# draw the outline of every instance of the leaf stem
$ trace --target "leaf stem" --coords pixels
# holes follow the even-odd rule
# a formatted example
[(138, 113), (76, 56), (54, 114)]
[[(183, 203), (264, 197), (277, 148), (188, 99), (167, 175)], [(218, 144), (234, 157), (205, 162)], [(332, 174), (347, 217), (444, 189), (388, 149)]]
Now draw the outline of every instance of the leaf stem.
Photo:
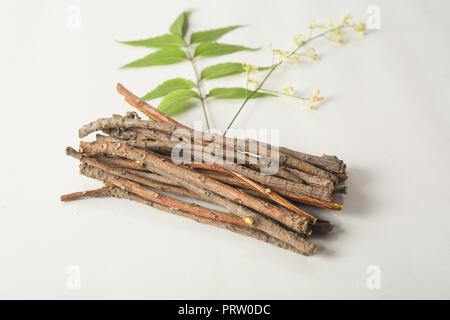
[(205, 119), (208, 131), (210, 130), (210, 126), (208, 116), (206, 111), (205, 98), (202, 91), (200, 81), (201, 81), (199, 77), (197, 69), (195, 65), (194, 59), (190, 51), (190, 44), (187, 44), (185, 40), (185, 45), (188, 58), (188, 59), (191, 63), (196, 80), (196, 84), (199, 95)]
[[(255, 93), (259, 91), (263, 85), (273, 72), (276, 69), (284, 62), (280, 61), (273, 66), (259, 84), (255, 90), (251, 92), (249, 96), (245, 99), (235, 115), (225, 130), (223, 135), (225, 136), (246, 104), (252, 97)], [(292, 51), (288, 54), (286, 58), (288, 58), (297, 53), (298, 50), (303, 47), (310, 42), (338, 29), (341, 29), (347, 25), (343, 24), (335, 27), (309, 38), (301, 43)]]

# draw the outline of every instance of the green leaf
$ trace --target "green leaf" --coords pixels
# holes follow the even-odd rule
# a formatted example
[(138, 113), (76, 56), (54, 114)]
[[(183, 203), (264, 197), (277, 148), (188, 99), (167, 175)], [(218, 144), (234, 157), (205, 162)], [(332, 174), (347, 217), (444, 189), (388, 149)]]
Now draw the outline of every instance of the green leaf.
[(223, 63), (214, 65), (207, 67), (201, 71), (201, 79), (212, 79), (224, 77), (228, 76), (242, 73), (245, 71), (243, 67), (242, 63), (235, 63), (230, 62), (226, 63)]
[(129, 45), (147, 47), (156, 48), (175, 47), (179, 47), (184, 45), (184, 42), (178, 36), (171, 34), (167, 34), (160, 36), (141, 40), (131, 41), (117, 41), (120, 43)]
[(185, 11), (179, 15), (170, 27), (170, 32), (175, 35), (183, 39), (186, 33), (188, 26), (188, 17), (190, 13), (189, 11)]
[[(229, 62), (227, 63), (223, 63), (210, 66), (202, 70), (201, 75), (201, 79), (204, 80), (219, 78), (233, 75), (243, 73), (245, 72), (245, 70), (242, 63)], [(258, 67), (254, 66), (256, 69), (256, 71), (262, 71), (267, 70), (272, 68), (274, 66)]]
[(126, 65), (121, 67), (122, 68), (139, 67), (143, 67), (157, 65), (163, 65), (177, 63), (183, 61), (187, 59), (186, 53), (179, 48), (171, 47), (161, 49), (142, 58), (132, 62)]
[(171, 106), (169, 107), (164, 111), (163, 111), (167, 116), (172, 117), (176, 115), (180, 114), (188, 110), (197, 104), (193, 101), (191, 100), (187, 100)]
[(158, 109), (163, 112), (170, 116), (171, 115), (178, 114), (187, 110), (191, 106), (186, 103), (189, 99), (194, 98), (200, 98), (197, 92), (189, 89), (180, 89), (167, 94), (164, 98), (159, 105)]
[(149, 92), (141, 98), (144, 100), (144, 101), (164, 96), (168, 94), (173, 91), (181, 89), (189, 89), (194, 87), (196, 85), (190, 80), (189, 80), (181, 78), (174, 78), (176, 79), (171, 79), (164, 82), (157, 87), (153, 90)]
[[(235, 88), (215, 88), (209, 91), (209, 92), (206, 97), (208, 98), (225, 99), (244, 99), (251, 94), (252, 94), (253, 90), (248, 90), (245, 88), (233, 87)], [(277, 95), (273, 94), (260, 92), (256, 92), (252, 97), (253, 98), (273, 97), (277, 97)]]
[(238, 28), (243, 27), (242, 25), (235, 25), (237, 26), (233, 26), (215, 29), (211, 30), (203, 31), (192, 33), (191, 38), (191, 43), (195, 43), (208, 42), (214, 41), (218, 39), (225, 34)]
[(261, 48), (249, 48), (244, 46), (224, 44), (212, 42), (205, 42), (198, 45), (195, 50), (194, 56), (206, 56), (204, 57), (219, 56), (229, 54), (236, 52), (245, 50), (250, 51), (255, 51)]

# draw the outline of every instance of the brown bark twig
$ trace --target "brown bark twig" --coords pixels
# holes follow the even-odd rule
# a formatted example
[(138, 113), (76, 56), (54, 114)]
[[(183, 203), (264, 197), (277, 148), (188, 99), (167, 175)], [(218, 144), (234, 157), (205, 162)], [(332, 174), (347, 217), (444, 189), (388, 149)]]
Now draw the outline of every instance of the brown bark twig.
[(180, 183), (184, 183), (183, 187), (190, 188), (194, 185), (198, 187), (207, 189), (212, 192), (237, 203), (244, 205), (280, 222), (289, 227), (295, 230), (304, 230), (307, 219), (297, 214), (283, 208), (277, 207), (271, 204), (242, 192), (199, 173), (179, 166), (169, 162), (154, 154), (122, 144), (114, 144), (107, 142), (94, 142), (90, 143), (80, 142), (81, 153), (85, 151), (89, 154), (103, 154), (114, 155), (119, 154), (124, 157), (143, 164), (152, 171), (164, 176), (171, 178), (176, 177), (180, 179)]
[[(186, 211), (195, 215), (205, 216), (211, 219), (218, 220), (219, 215), (215, 212), (213, 213), (208, 209), (195, 204), (187, 203), (144, 188), (137, 183), (113, 176), (100, 169), (83, 164), (80, 168), (81, 173), (89, 177), (103, 181), (109, 185), (112, 185), (147, 199), (178, 210)], [(267, 220), (260, 218), (254, 223), (247, 223), (242, 219), (230, 214), (221, 213), (220, 219), (224, 219), (227, 221), (233, 221), (234, 224), (243, 223), (265, 232), (293, 246), (304, 254), (309, 255), (315, 251), (315, 245), (311, 242), (286, 229)]]
[[(233, 232), (251, 237), (258, 240), (263, 241), (281, 248), (300, 254), (304, 255), (305, 253), (286, 243), (259, 230), (250, 227), (245, 224), (233, 224), (229, 222), (226, 222), (192, 214), (188, 212), (171, 208), (138, 196), (116, 187), (104, 187), (99, 189), (73, 193), (68, 195), (62, 196), (63, 201), (75, 200), (90, 197), (96, 197), (100, 196), (107, 197), (115, 197), (127, 199), (153, 207), (157, 209), (188, 218), (201, 223), (211, 225), (228, 230)], [(314, 255), (314, 250), (309, 253), (309, 255)]]

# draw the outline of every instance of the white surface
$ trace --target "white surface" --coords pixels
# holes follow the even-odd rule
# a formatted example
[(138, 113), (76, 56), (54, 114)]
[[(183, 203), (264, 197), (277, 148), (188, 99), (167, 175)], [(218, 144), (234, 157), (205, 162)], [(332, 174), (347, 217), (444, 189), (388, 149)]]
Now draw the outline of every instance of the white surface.
[[(0, 86), (2, 93), (0, 216), (0, 298), (275, 298), (298, 299), (321, 298), (450, 298), (449, 255), (449, 133), (449, 7), (446, 1), (275, 1), (11, 1), (1, 2), (0, 19), (2, 37)], [(243, 128), (280, 128), (280, 144), (307, 152), (336, 154), (348, 164), (350, 191), (341, 214), (318, 210), (338, 226), (335, 233), (315, 241), (321, 246), (316, 257), (308, 258), (260, 242), (119, 199), (96, 199), (63, 204), (57, 199), (61, 194), (95, 187), (100, 184), (78, 175), (76, 161), (64, 156), (65, 145), (77, 146), (77, 129), (83, 124), (96, 118), (130, 110), (115, 91), (115, 82), (120, 81), (138, 94), (143, 94), (170, 75), (192, 76), (188, 64), (132, 70), (117, 70), (119, 66), (144, 55), (151, 50), (116, 44), (113, 39), (132, 39), (164, 33), (176, 15), (184, 9), (193, 8), (191, 27), (197, 30), (236, 24), (250, 25), (225, 36), (222, 41), (257, 46), (270, 43), (279, 48), (292, 48), (292, 35), (301, 31), (313, 19), (337, 19), (349, 12), (361, 18), (372, 3), (381, 8), (381, 30), (371, 32), (362, 39), (352, 33), (344, 47), (325, 43), (316, 45), (323, 57), (320, 62), (292, 66), (276, 72), (269, 85), (283, 87), (289, 83), (306, 94), (317, 87), (328, 98), (316, 112), (304, 112), (297, 101), (289, 98), (252, 101), (236, 123)], [(220, 129), (226, 125), (237, 107), (237, 102), (215, 102), (208, 108), (213, 122)], [(266, 47), (262, 52), (235, 54), (229, 60), (268, 64), (271, 55)], [(82, 27), (78, 30), (66, 29), (67, 7), (72, 4), (80, 5)], [(68, 290), (66, 267), (77, 264), (81, 269), (81, 290)], [(368, 265), (381, 267), (381, 290), (369, 290), (366, 286)], [(189, 125), (203, 116), (198, 107), (178, 119)], [(231, 86), (241, 79), (234, 78), (224, 83)]]

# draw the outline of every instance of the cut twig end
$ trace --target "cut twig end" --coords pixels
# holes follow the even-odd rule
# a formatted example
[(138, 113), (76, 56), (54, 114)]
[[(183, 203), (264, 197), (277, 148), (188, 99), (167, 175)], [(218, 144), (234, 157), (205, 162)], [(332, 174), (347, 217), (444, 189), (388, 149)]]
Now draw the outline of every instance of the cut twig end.
[(337, 210), (341, 210), (343, 207), (343, 205), (338, 203), (333, 203), (333, 207), (337, 209)]
[(248, 216), (248, 217), (243, 218), (244, 222), (249, 225), (253, 225), (253, 222), (254, 224), (253, 218)]

